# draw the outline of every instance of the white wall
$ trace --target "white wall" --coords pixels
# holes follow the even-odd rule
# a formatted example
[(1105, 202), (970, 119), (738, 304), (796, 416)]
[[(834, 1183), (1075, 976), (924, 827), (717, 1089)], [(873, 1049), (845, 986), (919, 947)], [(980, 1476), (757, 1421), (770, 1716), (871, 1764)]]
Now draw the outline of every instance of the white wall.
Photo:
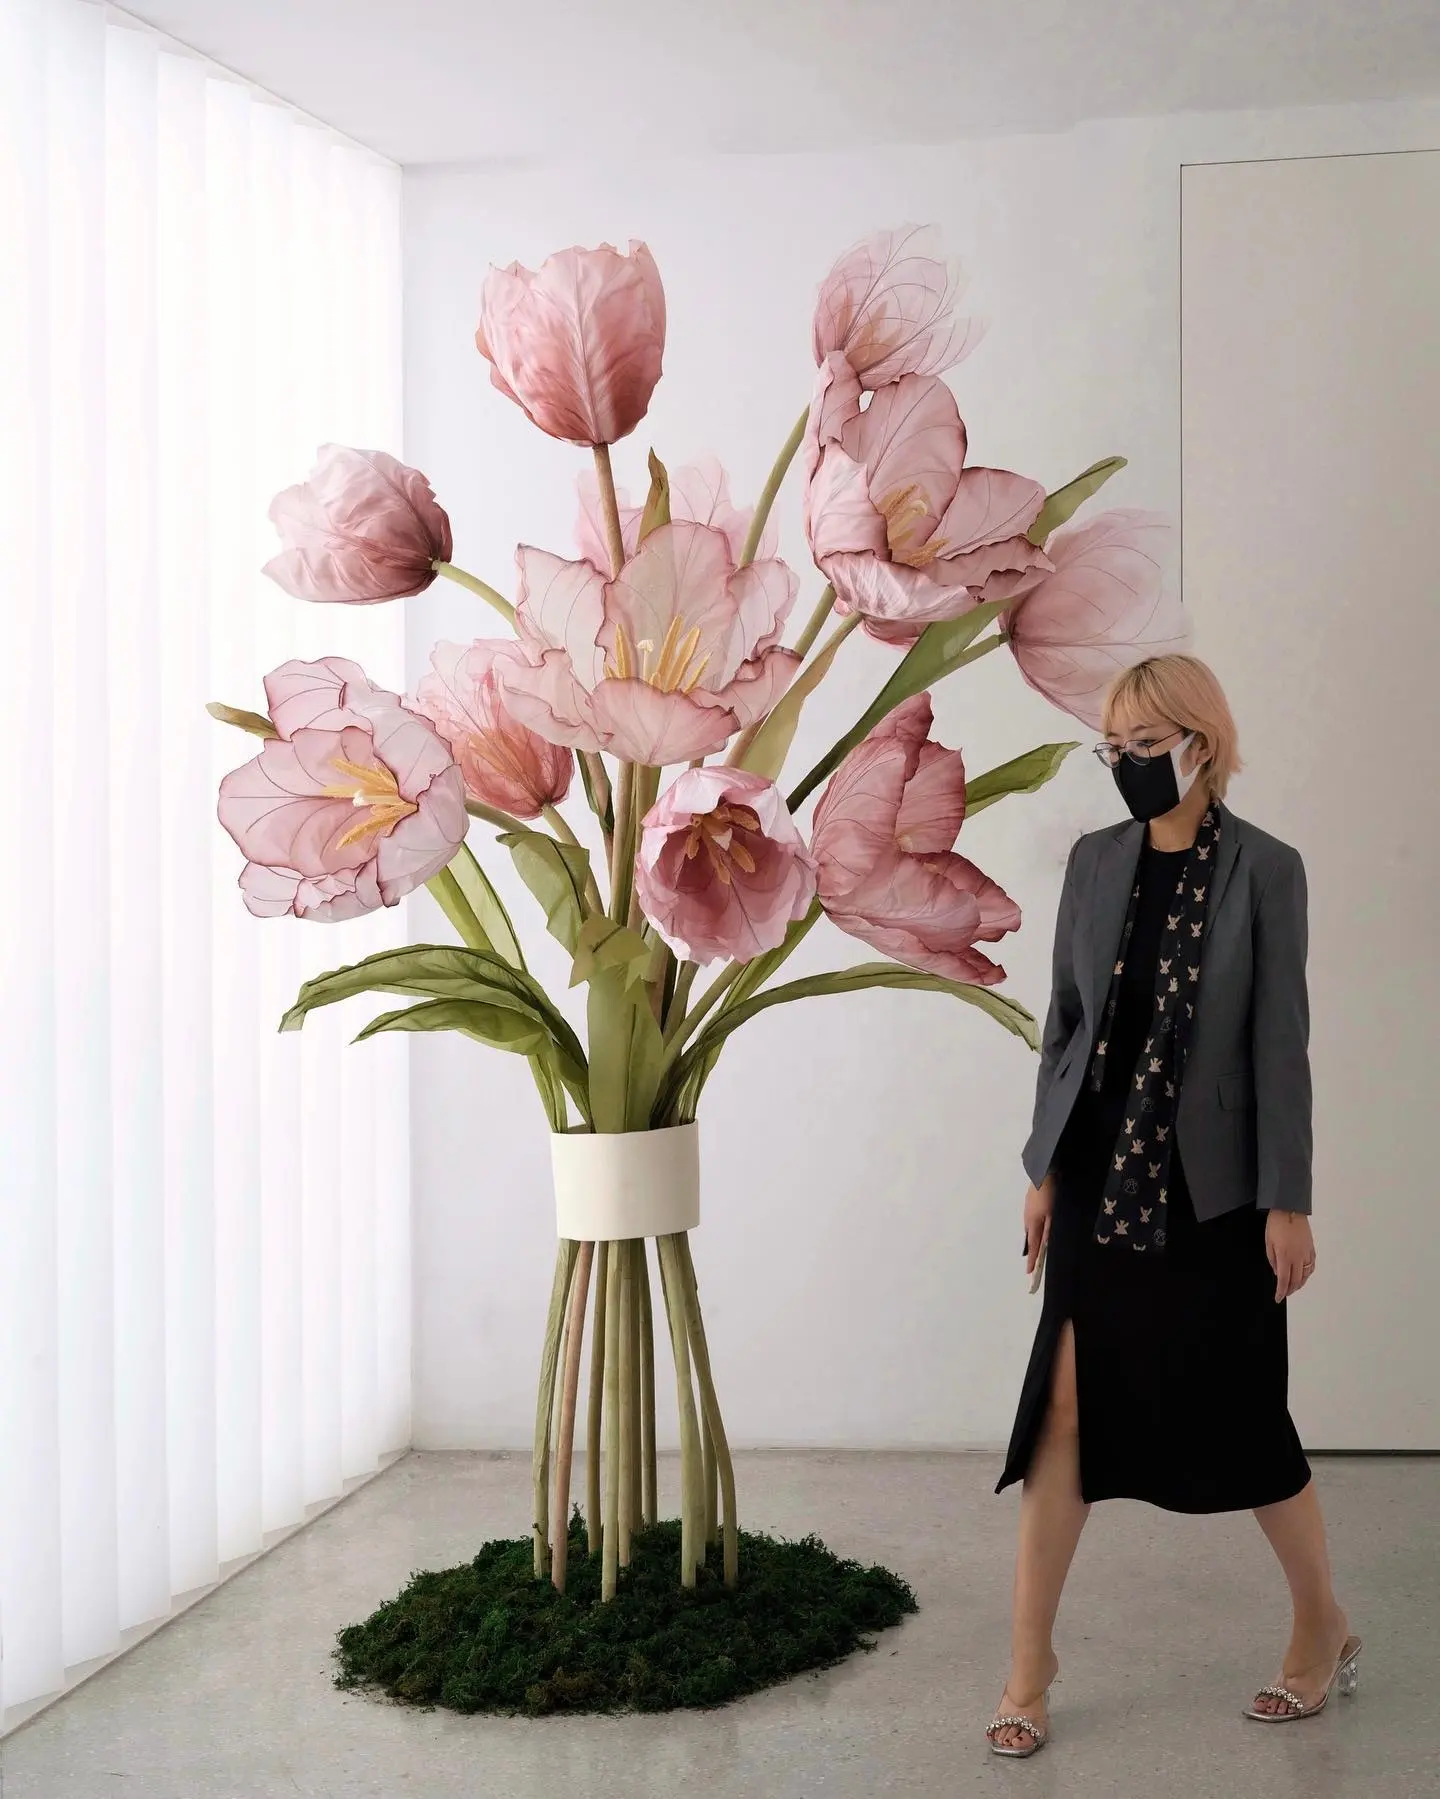
[[(493, 391), (471, 343), (480, 286), (489, 261), (532, 263), (566, 243), (645, 237), (659, 260), (671, 309), (667, 372), (648, 421), (617, 457), (636, 488), (649, 442), (671, 463), (713, 449), (730, 469), (738, 496), (752, 497), (809, 388), (808, 329), (814, 288), (838, 250), (880, 224), (934, 220), (974, 273), (976, 305), (993, 321), (987, 342), (953, 377), (977, 459), (1017, 467), (1054, 486), (1104, 453), (1132, 459), (1105, 499), (1180, 513), (1178, 198), (1182, 162), (1440, 144), (1440, 104), (1108, 123), (1065, 134), (859, 154), (413, 172), (407, 176), (407, 457), (429, 474), (456, 523), (457, 561), (505, 584), (516, 539), (566, 549), (581, 454), (546, 440)], [(1034, 1069), (1027, 1051), (977, 1014), (927, 995), (862, 996), (767, 1014), (734, 1040), (706, 1098), (704, 1152), (706, 1221), (695, 1244), (721, 1392), (733, 1437), (744, 1445), (993, 1445), (1006, 1437), (1037, 1311), (1021, 1277), (1018, 1154), (1028, 1120)], [(456, 1041), (417, 1039), (414, 1059), (416, 1443), (429, 1447), (527, 1444), (553, 1244), (543, 1123), (523, 1064)], [(1051, 926), (1061, 870), (1073, 836), (1116, 815), (1114, 789), (1080, 754), (1041, 796), (1008, 800), (967, 826), (961, 845), (1022, 903), (1028, 923), (1004, 952), (1011, 992), (1038, 1011), (1046, 1004)], [(1084, 735), (1024, 688), (1002, 654), (938, 691), (939, 735), (979, 771), (1045, 740)], [(855, 640), (809, 712), (797, 764), (849, 724), (891, 665), (884, 650)], [(488, 633), (490, 614), (450, 589), (411, 605), (409, 641), (417, 666), (434, 638)], [(805, 947), (813, 968), (863, 959), (862, 948), (824, 926)], [(806, 566), (794, 488), (781, 508), (785, 554)], [(1326, 1005), (1325, 970), (1316, 969), (1316, 1009)], [(536, 959), (563, 984), (560, 955)]]

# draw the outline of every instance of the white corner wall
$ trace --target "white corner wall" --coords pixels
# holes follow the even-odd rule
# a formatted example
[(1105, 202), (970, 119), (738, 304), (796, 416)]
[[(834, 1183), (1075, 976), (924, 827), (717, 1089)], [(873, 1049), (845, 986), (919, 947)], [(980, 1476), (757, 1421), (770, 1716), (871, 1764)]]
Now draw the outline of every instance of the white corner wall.
[[(455, 523), (457, 561), (506, 586), (517, 540), (567, 550), (581, 453), (546, 440), (492, 390), (472, 343), (480, 284), (490, 261), (532, 263), (568, 243), (646, 238), (660, 263), (671, 311), (667, 371), (648, 421), (616, 454), (622, 477), (639, 489), (647, 444), (673, 464), (713, 450), (730, 470), (737, 497), (752, 498), (809, 388), (808, 330), (814, 288), (838, 250), (880, 224), (934, 220), (974, 274), (974, 303), (992, 321), (988, 341), (953, 375), (976, 459), (1020, 468), (1053, 486), (1109, 452), (1131, 458), (1105, 500), (1180, 513), (1179, 189), (1182, 163), (1440, 145), (1440, 103), (1107, 123), (1070, 133), (858, 154), (417, 171), (406, 173), (406, 456), (429, 475)], [(977, 1014), (929, 996), (877, 994), (783, 1010), (750, 1025), (729, 1047), (702, 1114), (705, 1221), (695, 1241), (721, 1395), (733, 1438), (742, 1445), (991, 1446), (1006, 1438), (1037, 1312), (1020, 1274), (1019, 1159), (1034, 1083), (1029, 1052)], [(419, 1038), (413, 1044), (415, 1441), (422, 1448), (526, 1445), (554, 1242), (544, 1125), (523, 1064), (458, 1041)], [(965, 829), (963, 847), (1022, 903), (1027, 924), (1003, 950), (1013, 995), (1042, 1011), (1058, 882), (1073, 836), (1116, 815), (1113, 788), (1080, 754), (1043, 794), (997, 805)], [(1002, 654), (939, 690), (939, 735), (979, 771), (1043, 741), (1086, 735), (1026, 690)], [(891, 665), (887, 652), (856, 639), (808, 712), (797, 764), (850, 723)], [(488, 634), (491, 615), (450, 588), (410, 604), (412, 675), (436, 638)], [(810, 968), (863, 959), (863, 949), (825, 926), (806, 945)], [(780, 507), (784, 555), (807, 568), (794, 485)], [(1355, 1354), (1336, 1325), (1314, 1353)], [(563, 988), (564, 960), (541, 952), (536, 965)], [(1315, 1004), (1322, 1015), (1329, 996), (1325, 968), (1314, 970)], [(1204, 604), (1196, 606), (1197, 648), (1208, 648)]]

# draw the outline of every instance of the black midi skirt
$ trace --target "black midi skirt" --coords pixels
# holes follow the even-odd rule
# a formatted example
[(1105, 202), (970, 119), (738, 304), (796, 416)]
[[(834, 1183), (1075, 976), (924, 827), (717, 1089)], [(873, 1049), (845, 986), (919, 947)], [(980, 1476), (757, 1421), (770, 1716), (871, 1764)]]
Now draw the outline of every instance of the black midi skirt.
[(1048, 1404), (1054, 1359), (1063, 1324), (1074, 1323), (1081, 1490), (1086, 1502), (1127, 1497), (1186, 1514), (1256, 1508), (1288, 1499), (1307, 1486), (1310, 1470), (1288, 1408), (1287, 1307), (1275, 1301), (1275, 1278), (1265, 1252), (1265, 1215), (1249, 1205), (1202, 1224), (1196, 1218), (1177, 1154), (1172, 1170), (1166, 1253), (1158, 1258), (1094, 1243), (1092, 1233), (1102, 1196), (1105, 1148), (1077, 1146), (1072, 1132), (1069, 1158), (1062, 1149), (1046, 1268), (1043, 1305), (999, 1491), (1025, 1476)]

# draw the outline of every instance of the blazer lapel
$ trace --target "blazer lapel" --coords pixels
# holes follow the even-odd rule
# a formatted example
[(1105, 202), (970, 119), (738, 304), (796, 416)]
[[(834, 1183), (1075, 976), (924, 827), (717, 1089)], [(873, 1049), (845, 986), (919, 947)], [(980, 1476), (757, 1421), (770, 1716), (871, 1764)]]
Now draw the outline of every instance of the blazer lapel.
[(1111, 981), (1145, 833), (1145, 826), (1130, 820), (1116, 830), (1098, 860), (1092, 902), (1094, 966), (1092, 970), (1092, 1019), (1097, 1030)]
[(1207, 940), (1222, 902), (1240, 851), (1240, 825), (1234, 814), (1220, 804), (1220, 836), (1212, 888), (1207, 905), (1204, 935)]

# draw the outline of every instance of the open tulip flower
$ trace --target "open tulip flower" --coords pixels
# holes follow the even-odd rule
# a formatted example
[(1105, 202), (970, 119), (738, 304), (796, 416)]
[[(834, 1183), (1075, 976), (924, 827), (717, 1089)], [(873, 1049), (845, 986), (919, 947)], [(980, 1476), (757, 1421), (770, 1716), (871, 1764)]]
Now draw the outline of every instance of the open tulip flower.
[(306, 482), (283, 491), (273, 502), (269, 514), (282, 539), (282, 551), (265, 565), (265, 572), (295, 598), (321, 602), (367, 604), (420, 594), (435, 579), (436, 562), (448, 562), (453, 550), (450, 520), (437, 503), (426, 476), (382, 452), (368, 452), (330, 444), (320, 448), (317, 464)]
[(492, 270), (485, 284), (475, 345), (492, 365), (492, 384), (519, 404), (537, 426), (551, 436), (580, 445), (611, 445), (628, 435), (644, 417), (661, 374), (666, 328), (665, 293), (653, 258), (644, 243), (632, 242), (626, 255), (605, 244), (594, 250), (570, 248), (548, 258), (537, 273), (515, 264)]
[(792, 572), (780, 561), (754, 562), (737, 570), (727, 533), (714, 527), (679, 521), (656, 528), (610, 582), (588, 561), (568, 561), (524, 545), (516, 554), (520, 579), (516, 623), (525, 657), (502, 665), (500, 676), (511, 714), (551, 741), (651, 766), (679, 763), (720, 750), (737, 730), (763, 719), (793, 677), (800, 660), (779, 641), (798, 586)]
[(710, 766), (686, 771), (675, 780), (643, 820), (636, 880), (641, 906), (663, 939), (682, 957), (701, 965), (720, 959), (743, 962), (782, 945), (788, 925), (805, 917), (815, 893), (815, 866), (774, 782), (739, 770)]
[(478, 640), (466, 647), (450, 643), (437, 644), (431, 654), (431, 671), (420, 680), (411, 707), (429, 720), (450, 748), (462, 771), (467, 794), (474, 800), (521, 819), (534, 818), (566, 798), (574, 769), (571, 751), (551, 743), (512, 718), (504, 702), (497, 667), (518, 657), (514, 640)]
[(972, 946), (978, 941), (994, 941), (1020, 927), (1020, 910), (998, 885), (952, 848), (965, 816), (966, 784), (962, 754), (930, 741), (933, 714), (929, 693), (920, 693), (895, 709), (841, 764), (817, 807), (811, 845), (819, 870), (819, 897), (828, 916), (842, 929), (905, 963), (960, 981), (989, 985), (1004, 980), (1004, 970)]
[(952, 392), (939, 378), (911, 373), (875, 391), (862, 411), (858, 387), (847, 382), (832, 360), (823, 372), (809, 427), (813, 472), (807, 494), (807, 523), (813, 555), (834, 586), (840, 611), (856, 611), (880, 626), (911, 627), (960, 616), (977, 603), (978, 591), (996, 572), (1018, 573), (1050, 567), (1043, 550), (1026, 536), (1046, 500), (1041, 484), (1005, 470), (966, 466), (967, 434)]
[[(1123, 460), (1109, 457), (1049, 493), (1029, 476), (970, 464), (967, 427), (943, 375), (979, 341), (951, 271), (910, 227), (870, 237), (841, 256), (821, 286), (811, 332), (818, 379), (750, 510), (734, 504), (725, 470), (712, 458), (669, 471), (652, 449), (643, 508), (618, 489), (610, 449), (646, 416), (665, 355), (666, 298), (647, 247), (561, 250), (533, 272), (514, 264), (487, 277), (476, 339), (497, 388), (553, 439), (588, 449), (574, 557), (522, 543), (513, 599), (453, 563), (450, 525), (424, 476), (384, 455), (326, 446), (310, 479), (273, 503), (284, 546), (267, 571), (299, 598), (364, 603), (419, 593), (440, 573), (501, 614), (506, 635), (437, 645), (408, 703), (343, 657), (285, 663), (266, 679), (267, 716), (216, 703), (212, 714), (267, 741), (220, 785), (219, 818), (246, 858), (239, 881), (250, 912), (340, 922), (426, 887), (449, 927), (438, 941), (388, 949), (306, 982), (284, 1025), (362, 993), (405, 995), (360, 1033), (453, 1030), (528, 1061), (560, 1164), (587, 1165), (586, 1134), (626, 1139), (591, 1147), (618, 1176), (611, 1199), (665, 1200), (655, 1169), (694, 1165), (691, 1129), (722, 1048), (759, 1011), (870, 987), (937, 992), (975, 1008), (1036, 1049), (1040, 1032), (984, 949), (1020, 926), (1020, 908), (955, 845), (969, 811), (1034, 790), (1057, 773), (1074, 743), (1045, 744), (968, 780), (961, 752), (932, 741), (932, 686), (1004, 646), (1031, 687), (1092, 725), (1114, 670), (1184, 640), (1183, 615), (1162, 593), (1159, 522), (1129, 510), (1071, 522)], [(564, 1590), (579, 1374), (587, 1328), (595, 1404), (588, 1412), (589, 1523), (602, 1600), (613, 1599), (633, 1530), (655, 1522), (651, 1265), (634, 1216), (588, 1211), (578, 1178), (565, 1205), (537, 1402), (533, 1476), (534, 1575)], [(735, 1487), (688, 1247), (686, 1206), (643, 1213), (660, 1261), (680, 1420), (680, 1581), (693, 1587), (716, 1540), (728, 1584), (739, 1578)], [(842, 654), (880, 662), (872, 702), (796, 783), (779, 782), (812, 717), (802, 710)], [(560, 1006), (535, 973), (508, 909), (466, 835), (473, 817), (538, 905), (584, 1007)], [(785, 642), (799, 581), (779, 555), (772, 508), (798, 457), (806, 538), (823, 580), (799, 632)], [(883, 957), (784, 979), (783, 964), (825, 917)], [(576, 827), (561, 812), (578, 765), (587, 815)], [(609, 1307), (597, 1336), (591, 1282)]]

